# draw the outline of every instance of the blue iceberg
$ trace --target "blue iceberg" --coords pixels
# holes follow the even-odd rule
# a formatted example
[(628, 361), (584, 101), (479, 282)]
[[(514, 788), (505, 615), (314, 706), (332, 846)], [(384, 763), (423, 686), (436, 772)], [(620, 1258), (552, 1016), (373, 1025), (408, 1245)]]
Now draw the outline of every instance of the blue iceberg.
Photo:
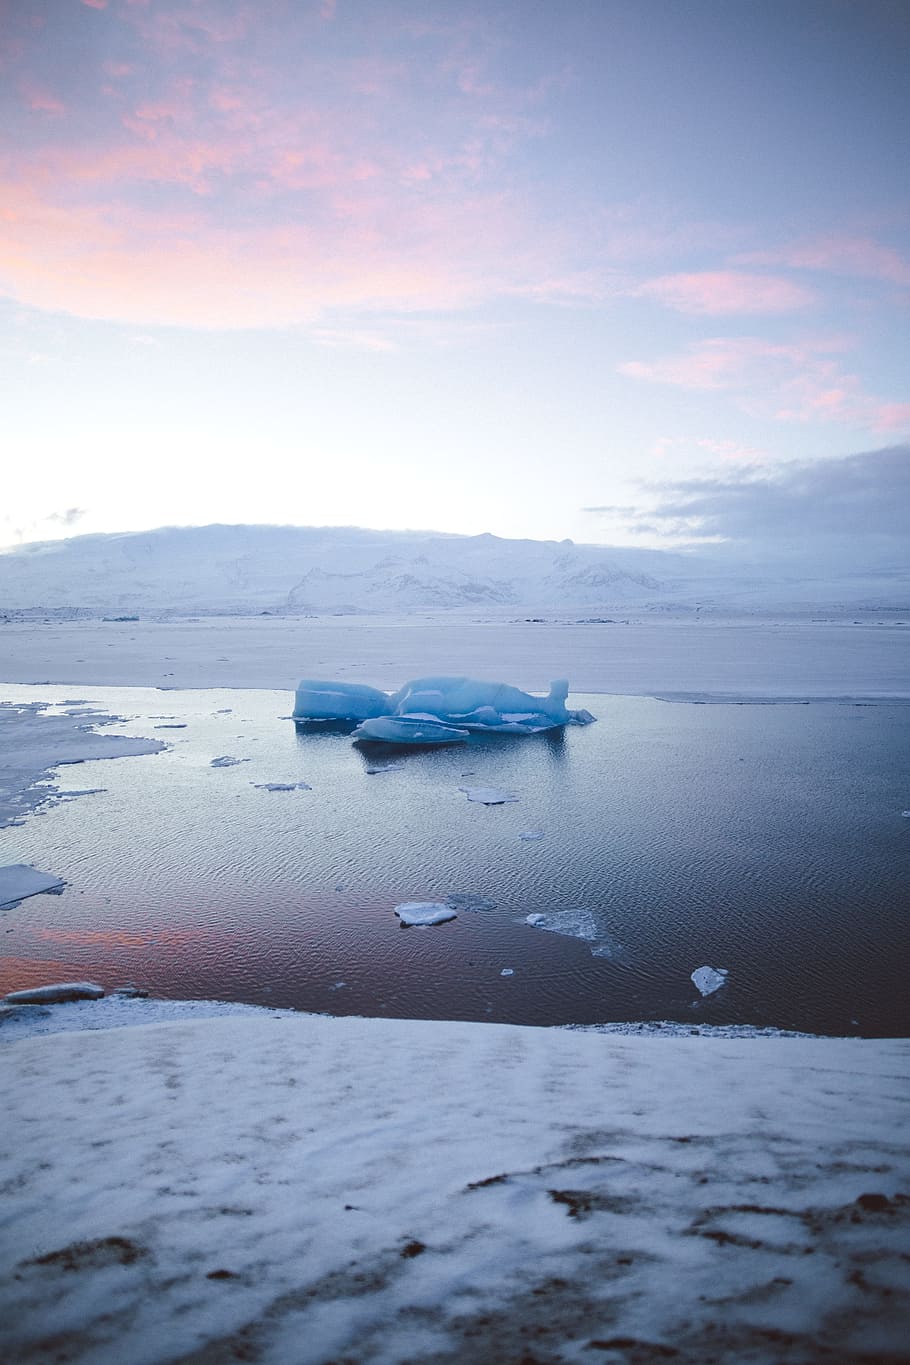
[(565, 679), (552, 682), (547, 697), (534, 696), (506, 683), (482, 681), (466, 677), (437, 676), (420, 678), (407, 683), (391, 699), (395, 714), (426, 714), (458, 726), (479, 731), (491, 730), (510, 733), (532, 733), (568, 724), (571, 717), (565, 705), (569, 684)]
[(363, 684), (305, 679), (300, 681), (296, 690), (295, 703), (292, 715), (294, 719), (309, 720), (360, 721), (373, 717), (389, 714), (391, 710), (389, 694)]
[(503, 682), (489, 682), (462, 676), (439, 675), (413, 679), (392, 695), (362, 684), (305, 679), (297, 687), (293, 719), (300, 721), (360, 722), (354, 732), (356, 738), (400, 744), (456, 743), (467, 738), (470, 732), (494, 732), (520, 735), (532, 734), (572, 724), (587, 724), (595, 719), (588, 711), (567, 709), (568, 683), (564, 678), (551, 683), (547, 696), (536, 696)]

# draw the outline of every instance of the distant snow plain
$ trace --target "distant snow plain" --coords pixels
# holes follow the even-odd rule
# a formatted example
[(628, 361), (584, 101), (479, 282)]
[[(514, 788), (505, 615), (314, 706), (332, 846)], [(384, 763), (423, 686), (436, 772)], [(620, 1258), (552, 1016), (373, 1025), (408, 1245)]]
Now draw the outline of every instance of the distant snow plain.
[[(910, 1046), (906, 1040), (626, 1037), (486, 1025), (325, 1018), (260, 1011), (30, 1038), (9, 1024), (0, 1058), (0, 1100), (12, 1137), (0, 1162), (6, 1198), (0, 1343), (10, 1359), (97, 1363), (186, 1361), (405, 1362), (705, 1361), (905, 1360), (910, 1321), (907, 1274), (910, 1152), (905, 1138)], [(910, 697), (906, 628), (901, 624), (745, 621), (588, 623), (438, 616), (47, 623), (13, 621), (0, 627), (0, 677), (4, 682), (293, 688), (299, 674), (395, 686), (414, 674), (451, 669), (544, 690), (551, 677), (569, 676), (574, 690), (725, 700)], [(117, 1009), (116, 1023), (150, 1019), (140, 1000)]]

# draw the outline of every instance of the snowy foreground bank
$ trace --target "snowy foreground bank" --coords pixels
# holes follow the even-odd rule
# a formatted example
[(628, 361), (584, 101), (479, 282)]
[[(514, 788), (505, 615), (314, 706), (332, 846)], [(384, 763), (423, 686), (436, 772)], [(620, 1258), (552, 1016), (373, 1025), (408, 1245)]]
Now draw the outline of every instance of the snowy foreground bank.
[(845, 1039), (628, 1037), (486, 1025), (258, 1013), (19, 1039), (9, 1024), (0, 1056), (0, 1101), (9, 1138), (0, 1168), (4, 1199), (0, 1344), (7, 1360), (110, 1362), (390, 1362), (711, 1361), (904, 1360), (910, 1329), (908, 1285), (910, 1174), (905, 1136), (910, 1042)]

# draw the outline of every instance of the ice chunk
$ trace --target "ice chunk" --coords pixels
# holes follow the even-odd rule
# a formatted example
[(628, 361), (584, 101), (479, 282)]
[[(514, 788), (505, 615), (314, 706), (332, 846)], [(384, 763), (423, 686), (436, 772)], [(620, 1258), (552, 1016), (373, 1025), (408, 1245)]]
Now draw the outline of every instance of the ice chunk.
[(490, 805), (501, 804), (518, 801), (519, 797), (514, 793), (491, 787), (459, 787), (459, 790), (465, 793), (469, 801)]
[(311, 786), (304, 782), (279, 783), (277, 782), (268, 782), (264, 783), (251, 783), (255, 788), (271, 792), (284, 791), (303, 790), (308, 791), (312, 790)]
[(573, 909), (552, 913), (535, 913), (527, 915), (524, 921), (533, 927), (582, 940), (587, 944), (592, 956), (621, 960), (627, 956), (627, 950), (610, 936), (593, 912), (583, 909)]
[(713, 967), (705, 965), (698, 968), (691, 973), (691, 979), (703, 997), (714, 993), (726, 984), (728, 973), (727, 969)]
[(488, 912), (496, 909), (496, 902), (489, 898), (482, 895), (471, 893), (454, 893), (447, 895), (445, 903), (455, 910), (462, 910), (474, 912)]
[(22, 864), (0, 865), (0, 908), (13, 906), (20, 900), (36, 894), (61, 891), (65, 884), (60, 878), (40, 871), (29, 865)]
[(477, 730), (493, 730), (511, 733), (530, 733), (567, 724), (570, 717), (564, 703), (568, 693), (568, 681), (562, 680), (552, 682), (547, 697), (534, 696), (505, 683), (483, 681), (461, 676), (431, 676), (410, 681), (390, 698), (395, 714), (424, 713), (455, 724)]
[(488, 682), (467, 677), (444, 675), (416, 678), (391, 695), (363, 684), (304, 679), (297, 686), (293, 719), (300, 721), (362, 721), (357, 737), (396, 743), (454, 742), (461, 734), (444, 739), (437, 729), (432, 738), (416, 737), (416, 725), (373, 724), (378, 721), (427, 719), (459, 730), (492, 731), (517, 734), (529, 734), (570, 724), (587, 724), (595, 719), (588, 711), (567, 711), (568, 681), (552, 681), (547, 696), (535, 696), (503, 682)]
[(544, 838), (544, 831), (532, 830), (530, 831), (523, 831), (519, 833), (518, 838), (522, 841), (536, 841)]
[(423, 745), (456, 743), (466, 741), (469, 736), (467, 729), (446, 724), (433, 716), (423, 715), (386, 716), (365, 719), (354, 732), (355, 739), (381, 741), (390, 743)]
[(214, 768), (225, 768), (237, 765), (244, 762), (251, 761), (247, 758), (241, 758), (229, 755), (224, 755), (211, 760), (210, 765)]
[(3, 997), (3, 1003), (13, 1005), (65, 1003), (71, 1001), (101, 999), (105, 993), (104, 988), (96, 983), (83, 981), (56, 983), (10, 993)]
[(343, 720), (360, 721), (389, 714), (393, 709), (389, 695), (375, 688), (361, 684), (304, 679), (297, 685), (293, 718), (311, 720)]
[(509, 977), (514, 975), (514, 969), (506, 967), (508, 968), (503, 968), (500, 972), (500, 977)]
[(436, 902), (418, 902), (414, 903), (404, 903), (396, 907), (394, 912), (399, 918), (403, 926), (433, 926), (452, 920), (457, 917), (456, 912), (448, 905)]

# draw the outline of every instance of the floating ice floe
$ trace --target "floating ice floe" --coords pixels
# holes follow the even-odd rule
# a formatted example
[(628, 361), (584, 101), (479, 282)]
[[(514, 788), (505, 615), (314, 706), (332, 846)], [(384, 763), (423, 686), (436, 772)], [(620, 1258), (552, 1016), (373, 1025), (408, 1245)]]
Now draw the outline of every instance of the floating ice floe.
[(224, 755), (211, 760), (210, 765), (214, 768), (225, 768), (237, 765), (244, 762), (251, 761), (247, 758), (241, 758), (229, 755)]
[(592, 956), (621, 960), (627, 956), (627, 950), (604, 929), (593, 912), (583, 909), (571, 909), (550, 913), (533, 913), (526, 916), (525, 922), (535, 928), (579, 939), (587, 944)]
[(714, 993), (726, 984), (728, 973), (727, 969), (713, 967), (705, 965), (698, 968), (691, 973), (691, 979), (703, 997)]
[(500, 977), (510, 977), (514, 975), (514, 969), (506, 967), (500, 971)]
[(519, 801), (519, 797), (515, 793), (491, 787), (459, 787), (459, 791), (465, 793), (469, 801), (489, 805), (495, 805)]
[(36, 894), (62, 891), (65, 885), (64, 881), (54, 875), (42, 872), (29, 865), (22, 864), (0, 865), (0, 908), (9, 908), (15, 905), (21, 900)]
[(251, 783), (255, 788), (271, 792), (301, 790), (309, 791), (312, 790), (311, 786), (304, 782), (278, 783), (280, 782), (267, 782), (265, 783)]
[[(505, 683), (484, 681), (461, 676), (431, 676), (412, 680), (392, 695), (361, 684), (304, 679), (297, 686), (293, 718), (302, 721), (360, 721), (355, 737), (401, 744), (450, 743), (467, 737), (467, 731), (531, 734), (571, 724), (586, 725), (595, 719), (588, 710), (567, 710), (568, 683), (565, 679), (552, 682), (547, 696), (536, 696)], [(440, 727), (448, 727), (447, 736)]]
[(417, 902), (415, 903), (404, 903), (396, 907), (394, 912), (400, 920), (403, 926), (431, 926), (441, 924), (457, 917), (456, 911), (452, 909), (449, 905), (437, 902)]
[(519, 841), (536, 841), (544, 838), (544, 831), (523, 831), (518, 834)]

